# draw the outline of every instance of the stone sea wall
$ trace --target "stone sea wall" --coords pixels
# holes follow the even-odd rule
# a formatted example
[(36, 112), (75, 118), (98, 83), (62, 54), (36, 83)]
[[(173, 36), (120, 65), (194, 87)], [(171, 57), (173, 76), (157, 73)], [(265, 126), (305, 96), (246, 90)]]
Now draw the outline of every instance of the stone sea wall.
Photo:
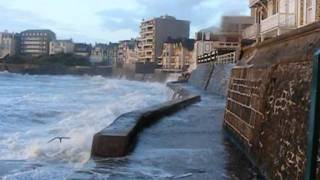
[(267, 179), (303, 179), (306, 163), (307, 134), (310, 104), (310, 96), (312, 69), (312, 55), (320, 47), (319, 22), (291, 32), (274, 39), (269, 40), (255, 46), (245, 49), (243, 59), (237, 66), (232, 69), (228, 91), (224, 125), (228, 131), (252, 161), (256, 164)]
[(199, 64), (196, 69), (192, 73), (188, 81), (191, 85), (200, 89), (206, 90), (207, 92), (217, 94), (222, 96), (226, 96), (230, 77), (230, 75), (232, 68), (236, 65), (232, 64), (220, 64), (206, 63), (202, 63), (204, 64)]

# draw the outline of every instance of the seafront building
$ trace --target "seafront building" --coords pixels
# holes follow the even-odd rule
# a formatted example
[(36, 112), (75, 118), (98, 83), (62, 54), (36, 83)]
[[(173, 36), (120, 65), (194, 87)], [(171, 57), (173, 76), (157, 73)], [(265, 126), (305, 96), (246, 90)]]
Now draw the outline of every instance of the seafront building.
[[(197, 32), (195, 36), (195, 40), (196, 40), (194, 49), (194, 53), (193, 58), (198, 59), (199, 57), (216, 51), (220, 55), (238, 51), (240, 50), (243, 31), (248, 27), (254, 24), (254, 18), (249, 16), (224, 16), (221, 21), (221, 25), (220, 29), (215, 28), (211, 28)], [(196, 65), (191, 63), (191, 69), (195, 69)]]
[(149, 20), (145, 20), (141, 23), (140, 28), (139, 48), (138, 57), (139, 62), (158, 62), (157, 57), (161, 56), (163, 43), (170, 37), (175, 39), (178, 38), (189, 38), (190, 25), (189, 21), (182, 20), (178, 20), (174, 17), (165, 15), (158, 18), (154, 18)]
[(75, 43), (74, 46), (74, 54), (79, 56), (88, 57), (90, 56), (92, 47), (90, 44), (82, 43)]
[(62, 54), (70, 54), (74, 52), (74, 44), (72, 40), (72, 39), (68, 40), (55, 40), (50, 42), (50, 48), (49, 55)]
[(43, 55), (49, 55), (50, 43), (51, 41), (56, 40), (56, 36), (54, 32), (50, 30), (28, 30), (21, 32), (20, 51), (21, 54), (26, 55), (38, 56)]
[(320, 0), (249, 0), (249, 5), (251, 9), (251, 15), (255, 20), (255, 24), (249, 27), (244, 31), (243, 35), (245, 39), (252, 39), (258, 41), (263, 41), (269, 38), (275, 37), (292, 30), (309, 24), (319, 20), (320, 18)]
[(117, 63), (120, 64), (134, 64), (138, 59), (138, 41), (135, 39), (130, 39), (132, 40), (128, 40), (120, 41), (118, 47), (118, 56)]
[(118, 49), (118, 45), (120, 44), (116, 43), (113, 43), (109, 42), (109, 44), (107, 44), (105, 51), (106, 61), (108, 65), (111, 65), (115, 63), (117, 59)]
[(8, 56), (12, 56), (16, 54), (18, 50), (17, 43), (19, 39), (19, 38), (18, 34), (12, 33), (10, 33), (6, 31), (4, 32), (0, 32), (0, 59), (1, 59)]
[(91, 63), (99, 63), (106, 62), (107, 60), (106, 52), (107, 46), (107, 44), (97, 43), (96, 43), (94, 47), (91, 49), (90, 58), (89, 58)]
[(195, 39), (175, 39), (169, 38), (164, 42), (162, 55), (161, 58), (161, 62), (162, 68), (163, 70), (172, 71), (186, 71), (191, 63), (192, 63), (193, 57), (193, 52)]

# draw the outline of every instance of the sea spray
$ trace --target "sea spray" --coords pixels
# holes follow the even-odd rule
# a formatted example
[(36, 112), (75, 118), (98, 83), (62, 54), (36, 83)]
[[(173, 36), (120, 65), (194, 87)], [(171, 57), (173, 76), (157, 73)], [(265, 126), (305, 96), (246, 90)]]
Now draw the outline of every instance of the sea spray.
[[(5, 178), (31, 178), (40, 177), (44, 175), (48, 178), (53, 177), (57, 171), (63, 169), (57, 177), (63, 176), (71, 172), (81, 164), (85, 163), (89, 159), (92, 140), (94, 134), (109, 125), (120, 115), (127, 112), (141, 108), (151, 106), (168, 100), (172, 97), (172, 93), (164, 84), (156, 83), (147, 83), (123, 80), (109, 79), (99, 76), (36, 76), (5, 73), (0, 73), (0, 108), (2, 111), (0, 121), (0, 161), (22, 160), (28, 164), (26, 168), (13, 170), (13, 174), (7, 174)], [(61, 143), (57, 140), (48, 143), (49, 140), (58, 136), (70, 137), (70, 139), (63, 139)], [(35, 168), (29, 168), (35, 164), (41, 164)]]

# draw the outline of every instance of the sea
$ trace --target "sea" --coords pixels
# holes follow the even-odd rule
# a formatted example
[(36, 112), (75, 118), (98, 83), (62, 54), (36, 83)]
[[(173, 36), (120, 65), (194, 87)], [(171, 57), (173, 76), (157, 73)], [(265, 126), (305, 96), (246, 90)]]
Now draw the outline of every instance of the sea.
[[(130, 81), (123, 79), (112, 79), (99, 76), (73, 76), (69, 75), (61, 76), (31, 75), (15, 74), (1, 71), (0, 76), (0, 172), (0, 179), (66, 179), (72, 175), (74, 171), (81, 169), (89, 161), (93, 135), (99, 131), (108, 126), (121, 114), (167, 101), (171, 99), (172, 93), (164, 83), (153, 83)], [(60, 143), (58, 139), (51, 141), (54, 137), (68, 137)]]

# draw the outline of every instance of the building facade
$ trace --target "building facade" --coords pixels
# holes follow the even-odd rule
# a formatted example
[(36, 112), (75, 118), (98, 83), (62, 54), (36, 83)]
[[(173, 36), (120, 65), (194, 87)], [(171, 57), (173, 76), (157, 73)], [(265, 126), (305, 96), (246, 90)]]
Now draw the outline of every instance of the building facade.
[(96, 43), (94, 47), (91, 49), (90, 58), (90, 62), (93, 63), (99, 63), (106, 62), (107, 60), (106, 52), (107, 46), (107, 44), (97, 43)]
[(20, 51), (21, 54), (26, 55), (40, 56), (41, 55), (48, 55), (50, 50), (50, 42), (56, 39), (56, 37), (55, 33), (50, 30), (28, 30), (21, 32)]
[(266, 39), (278, 36), (289, 31), (309, 24), (319, 20), (320, 16), (320, 0), (249, 0), (249, 5), (251, 9), (251, 15), (255, 20), (255, 24), (249, 27), (245, 30), (243, 35), (245, 39), (254, 39), (258, 41), (262, 41)]
[(227, 52), (234, 51), (240, 48), (240, 42), (242, 39), (242, 35), (245, 29), (250, 26), (254, 23), (254, 18), (249, 16), (223, 16), (221, 23), (221, 27), (219, 30), (215, 29), (213, 30), (207, 29), (204, 31), (200, 31), (196, 33), (195, 38), (196, 42), (195, 43), (195, 57), (201, 56), (205, 54), (211, 53), (213, 51), (218, 50), (220, 54)]
[(117, 63), (122, 64), (134, 64), (138, 59), (138, 41), (134, 39), (130, 39), (132, 40), (127, 40), (121, 41), (119, 42), (118, 51)]
[(168, 40), (164, 42), (162, 55), (161, 58), (162, 59), (161, 64), (163, 69), (171, 71), (172, 70), (184, 70), (188, 69), (190, 64), (192, 63), (193, 57), (193, 52), (195, 40), (193, 39), (173, 39), (169, 38)]
[(14, 33), (10, 33), (6, 31), (7, 32), (0, 32), (0, 58), (3, 58), (7, 56), (12, 56), (16, 54), (17, 52), (17, 47), (18, 35)]
[(106, 49), (105, 54), (106, 52), (106, 60), (108, 65), (112, 65), (112, 64), (116, 63), (117, 59), (118, 52), (118, 48), (119, 44), (117, 43), (111, 43), (111, 42), (107, 45)]
[(74, 46), (74, 54), (79, 56), (88, 57), (90, 56), (92, 47), (90, 44), (82, 43), (75, 43)]
[(70, 54), (74, 52), (74, 44), (72, 40), (72, 39), (68, 40), (55, 40), (50, 42), (50, 48), (49, 55), (62, 54)]
[(182, 20), (178, 20), (171, 16), (161, 16), (161, 17), (143, 21), (140, 26), (140, 30), (139, 47), (138, 58), (140, 62), (157, 62), (157, 57), (161, 56), (163, 43), (170, 37), (173, 38), (189, 38), (190, 25), (189, 21)]

